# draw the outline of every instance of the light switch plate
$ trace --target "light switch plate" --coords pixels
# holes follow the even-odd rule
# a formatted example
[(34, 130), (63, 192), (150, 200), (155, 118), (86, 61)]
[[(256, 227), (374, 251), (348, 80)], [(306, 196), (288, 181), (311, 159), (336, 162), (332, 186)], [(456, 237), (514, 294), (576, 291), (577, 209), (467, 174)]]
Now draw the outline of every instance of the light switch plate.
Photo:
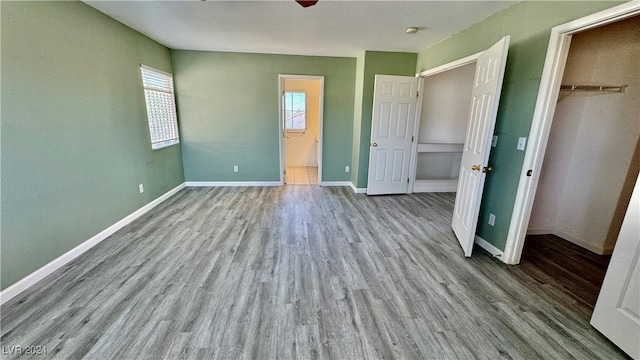
[(521, 150), (523, 151), (525, 150), (526, 142), (527, 138), (525, 137), (519, 137), (517, 145), (517, 150)]
[(490, 226), (494, 226), (495, 224), (495, 220), (496, 218), (494, 214), (490, 213), (489, 216), (488, 223)]
[(498, 136), (496, 135), (495, 134), (492, 138), (491, 146), (495, 148), (497, 145)]

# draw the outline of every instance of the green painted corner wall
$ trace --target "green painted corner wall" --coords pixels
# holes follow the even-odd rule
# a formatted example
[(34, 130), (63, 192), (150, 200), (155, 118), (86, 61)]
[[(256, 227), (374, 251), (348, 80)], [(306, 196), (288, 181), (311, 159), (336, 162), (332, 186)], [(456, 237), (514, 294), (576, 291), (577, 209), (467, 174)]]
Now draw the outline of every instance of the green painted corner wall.
[[(346, 58), (215, 52), (189, 51), (172, 51), (179, 114), (185, 176), (187, 181), (280, 181), (278, 89), (278, 74), (324, 76), (323, 175), (322, 181), (349, 181), (349, 174), (344, 172), (345, 166), (351, 164), (356, 58)], [(239, 173), (233, 173), (233, 165), (239, 165)]]
[[(139, 69), (141, 63), (167, 71), (172, 71), (170, 53), (168, 49), (80, 2), (1, 2), (1, 69), (2, 76), (1, 99), (2, 118), (1, 151), (2, 214), (1, 221), (1, 288), (4, 289), (125, 217), (184, 181), (181, 151), (179, 145), (156, 151), (151, 150), (144, 98)], [(138, 186), (142, 182), (146, 191), (139, 195)]]
[(352, 176), (352, 181), (357, 188), (367, 188), (369, 160), (371, 129), (375, 75), (377, 74), (407, 76), (414, 76), (418, 54), (414, 53), (387, 52), (375, 51), (365, 51), (363, 58), (358, 57), (358, 67), (362, 73), (357, 80), (362, 82), (361, 98), (356, 100), (356, 105), (361, 104), (360, 116), (354, 119), (354, 158), (357, 157), (357, 168)]
[[(523, 1), (508, 8), (432, 47), (425, 50), (418, 55), (416, 72), (420, 72), (472, 54), (486, 49), (505, 35), (511, 35), (510, 46), (495, 132), (498, 137), (497, 147), (492, 149), (489, 162), (494, 168), (494, 172), (487, 178), (478, 223), (477, 234), (498, 248), (504, 250), (525, 152), (515, 149), (519, 137), (528, 137), (539, 86), (551, 29), (553, 27), (619, 4), (622, 2), (601, 1)], [(489, 212), (496, 215), (495, 226), (488, 226)]]

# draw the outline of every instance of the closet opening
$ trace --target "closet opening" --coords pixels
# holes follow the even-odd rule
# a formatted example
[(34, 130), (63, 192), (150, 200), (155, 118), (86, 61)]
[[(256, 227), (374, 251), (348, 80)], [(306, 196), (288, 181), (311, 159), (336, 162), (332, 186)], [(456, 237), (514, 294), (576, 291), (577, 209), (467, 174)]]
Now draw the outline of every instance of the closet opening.
[(426, 192), (456, 192), (461, 162), (466, 129), (469, 118), (469, 105), (471, 101), (476, 62), (475, 58), (469, 57), (450, 64), (443, 71), (432, 72), (428, 71), (420, 74), (420, 93), (418, 101), (419, 114), (417, 118), (416, 131), (415, 160), (413, 176), (413, 182), (410, 182), (411, 192), (417, 193)]
[(640, 15), (572, 35), (539, 179), (527, 230), (521, 265), (529, 261), (549, 263), (550, 275), (561, 286), (570, 291), (578, 301), (593, 307), (595, 303), (630, 200), (632, 191), (640, 170), (640, 76), (637, 63), (640, 53), (638, 42), (640, 35)]

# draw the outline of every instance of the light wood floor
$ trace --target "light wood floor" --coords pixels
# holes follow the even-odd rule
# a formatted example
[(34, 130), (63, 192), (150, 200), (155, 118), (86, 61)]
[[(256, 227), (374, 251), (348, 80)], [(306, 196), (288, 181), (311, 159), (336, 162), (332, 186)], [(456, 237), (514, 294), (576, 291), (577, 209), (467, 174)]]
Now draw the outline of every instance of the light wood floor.
[(626, 356), (588, 324), (591, 308), (551, 283), (553, 279), (539, 280), (516, 266), (507, 266), (476, 248), (472, 258), (464, 258), (449, 225), (453, 201), (452, 194), (424, 194), (368, 197), (345, 188), (288, 186), (268, 188), (187, 188), (2, 307), (1, 341), (4, 350), (12, 346), (47, 346), (47, 358), (78, 359), (200, 358), (205, 359), (304, 359), (313, 358), (336, 359), (622, 359)]
[(318, 167), (306, 166), (286, 166), (286, 184), (293, 185), (311, 185), (318, 184)]

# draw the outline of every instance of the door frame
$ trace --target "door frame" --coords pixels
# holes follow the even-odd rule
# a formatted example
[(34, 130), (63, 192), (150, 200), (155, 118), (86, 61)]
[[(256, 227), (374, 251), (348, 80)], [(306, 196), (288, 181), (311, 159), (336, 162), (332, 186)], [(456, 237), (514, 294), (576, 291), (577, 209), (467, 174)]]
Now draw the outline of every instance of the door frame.
[[(581, 18), (552, 28), (531, 126), (529, 138), (529, 145), (526, 150), (520, 177), (503, 257), (503, 261), (508, 264), (518, 264), (520, 261), (534, 201), (554, 115), (571, 41), (572, 35), (576, 33), (612, 23), (640, 14), (640, 1), (631, 1)], [(531, 175), (526, 174), (531, 171)]]
[(285, 181), (286, 160), (285, 147), (285, 142), (286, 140), (284, 132), (283, 121), (284, 113), (282, 97), (284, 94), (286, 80), (320, 80), (319, 105), (319, 120), (317, 158), (318, 156), (318, 185), (323, 186), (322, 176), (323, 150), (323, 133), (324, 123), (323, 119), (324, 109), (324, 76), (302, 75), (278, 74), (278, 104), (279, 114), (278, 119), (279, 139), (280, 169), (280, 186), (284, 185)]
[(424, 82), (425, 78), (463, 66), (476, 63), (483, 51), (481, 51), (476, 53), (450, 62), (430, 69), (425, 70), (414, 75), (419, 78), (418, 88), (419, 92), (416, 109), (416, 116), (413, 133), (416, 139), (412, 145), (412, 158), (409, 171), (409, 182), (408, 193), (413, 193), (417, 169), (418, 147), (418, 138), (420, 126), (421, 114), (423, 105), (424, 87)]

